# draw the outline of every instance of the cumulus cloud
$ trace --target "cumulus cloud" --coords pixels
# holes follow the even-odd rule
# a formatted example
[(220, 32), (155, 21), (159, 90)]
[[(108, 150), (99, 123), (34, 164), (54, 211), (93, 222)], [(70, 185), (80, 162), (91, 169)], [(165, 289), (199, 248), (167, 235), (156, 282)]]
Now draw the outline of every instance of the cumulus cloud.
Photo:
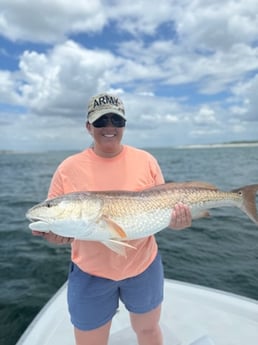
[(253, 121), (258, 121), (258, 100), (257, 96), (258, 84), (258, 75), (255, 75), (252, 79), (245, 82), (238, 83), (233, 89), (233, 93), (235, 96), (237, 100), (241, 100), (241, 106), (232, 109), (232, 110), (234, 114), (238, 114), (240, 115), (242, 119)]
[(2, 0), (1, 5), (3, 10), (0, 15), (0, 31), (2, 35), (13, 41), (19, 40), (26, 41), (51, 43), (59, 41), (65, 38), (67, 34), (76, 33), (85, 31), (92, 32), (101, 30), (105, 24), (106, 20), (105, 13), (99, 0), (77, 0), (75, 4), (68, 0), (39, 0), (35, 1), (25, 0), (24, 1), (16, 0), (11, 1), (7, 0)]
[[(0, 36), (9, 43), (1, 48), (0, 53), (8, 65), (12, 45), (19, 48), (14, 49), (18, 63), (15, 68), (0, 67), (0, 119), (3, 131), (2, 142), (11, 144), (7, 137), (13, 133), (23, 133), (21, 141), (25, 147), (31, 141), (43, 144), (46, 140), (50, 146), (58, 142), (65, 144), (69, 132), (78, 146), (85, 142), (85, 132), (83, 126), (88, 98), (94, 93), (111, 90), (121, 95), (125, 103), (128, 117), (127, 140), (138, 145), (145, 145), (149, 142), (156, 145), (165, 145), (173, 139), (178, 144), (221, 140), (222, 136), (227, 140), (246, 137), (257, 138), (258, 134), (253, 123), (257, 121), (258, 53), (257, 43), (258, 27), (257, 19), (258, 5), (257, 1), (248, 0), (244, 3), (236, 1), (208, 0), (160, 0), (159, 5), (143, 0), (137, 2), (112, 0), (96, 0), (71, 2), (67, 0), (10, 1), (1, 0), (3, 10), (0, 14)], [(15, 119), (12, 132), (5, 128)], [(82, 128), (79, 135), (71, 135), (77, 128)]]
[(25, 51), (20, 60), (20, 77), (23, 82), (19, 91), (23, 98), (24, 103), (35, 113), (46, 113), (54, 115), (73, 116), (81, 115), (87, 99), (90, 95), (108, 87), (106, 72), (107, 70), (111, 71), (113, 67), (115, 59), (113, 55), (108, 52), (102, 51), (94, 51), (84, 48), (72, 41), (68, 41), (64, 43), (56, 46), (51, 50), (44, 54), (35, 52)]
[(254, 43), (257, 38), (258, 19), (256, 15), (258, 11), (258, 3), (254, 0), (247, 0), (246, 2), (232, 1), (226, 2), (222, 0), (218, 1), (210, 0), (211, 1), (201, 0), (195, 1), (185, 1), (183, 6), (177, 6), (177, 27), (179, 34), (182, 38), (186, 38), (186, 42), (193, 47), (203, 48), (211, 51), (226, 50), (236, 44), (242, 43), (246, 44)]

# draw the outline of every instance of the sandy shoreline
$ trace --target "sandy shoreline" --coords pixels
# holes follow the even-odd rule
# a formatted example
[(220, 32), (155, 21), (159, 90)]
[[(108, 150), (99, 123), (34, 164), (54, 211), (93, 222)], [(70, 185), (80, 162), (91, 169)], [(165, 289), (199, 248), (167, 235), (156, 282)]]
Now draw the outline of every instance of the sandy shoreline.
[(221, 148), (234, 147), (238, 148), (239, 147), (258, 147), (258, 142), (256, 143), (232, 143), (226, 144), (228, 143), (222, 144), (201, 144), (191, 145), (179, 146), (176, 148), (184, 149), (188, 149), (205, 148)]

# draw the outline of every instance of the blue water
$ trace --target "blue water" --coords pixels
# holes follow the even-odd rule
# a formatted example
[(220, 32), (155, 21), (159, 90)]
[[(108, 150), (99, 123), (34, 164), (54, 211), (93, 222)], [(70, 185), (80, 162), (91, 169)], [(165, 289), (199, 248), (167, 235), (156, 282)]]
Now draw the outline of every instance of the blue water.
[[(0, 275), (1, 279), (0, 290), (0, 345), (14, 345), (19, 337), (35, 315), (66, 279), (70, 253), (69, 246), (54, 246), (39, 238), (31, 236), (27, 221), (24, 216), (26, 210), (46, 197), (51, 177), (57, 165), (72, 152), (51, 152), (53, 153), (21, 154), (0, 154), (0, 169), (1, 173), (0, 186)], [(253, 298), (258, 300), (258, 227), (254, 224), (238, 209), (229, 208), (212, 210), (212, 217), (208, 219), (196, 220), (191, 228), (183, 231), (163, 230), (157, 237), (164, 264), (166, 277), (216, 288)], [(216, 184), (219, 188), (227, 190), (258, 182), (258, 147), (227, 148), (177, 149), (155, 149), (149, 150), (158, 160), (167, 181), (201, 180)]]

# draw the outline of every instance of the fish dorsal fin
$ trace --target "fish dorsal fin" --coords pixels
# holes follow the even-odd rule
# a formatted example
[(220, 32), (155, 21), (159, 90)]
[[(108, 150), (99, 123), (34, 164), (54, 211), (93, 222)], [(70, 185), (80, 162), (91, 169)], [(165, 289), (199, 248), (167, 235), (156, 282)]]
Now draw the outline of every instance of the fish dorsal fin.
[(127, 238), (127, 235), (121, 227), (120, 225), (119, 225), (107, 216), (106, 215), (102, 215), (101, 218), (107, 224), (109, 228), (112, 232), (114, 234), (114, 238), (125, 239)]
[(149, 191), (157, 189), (157, 190), (161, 190), (165, 189), (166, 190), (171, 189), (175, 189), (194, 188), (198, 188), (214, 190), (218, 190), (218, 188), (214, 185), (213, 184), (201, 181), (189, 181), (185, 182), (170, 182), (155, 186), (149, 188)]
[(203, 188), (207, 189), (218, 190), (218, 188), (214, 185), (210, 183), (201, 181), (188, 181), (190, 182), (186, 182), (186, 186), (196, 188)]
[(189, 181), (185, 182), (181, 182), (177, 183), (175, 182), (167, 183), (161, 186), (165, 186), (163, 187), (166, 188), (166, 186), (170, 188), (180, 189), (181, 188), (201, 188), (205, 189), (218, 190), (218, 188), (214, 185), (210, 183), (201, 181)]

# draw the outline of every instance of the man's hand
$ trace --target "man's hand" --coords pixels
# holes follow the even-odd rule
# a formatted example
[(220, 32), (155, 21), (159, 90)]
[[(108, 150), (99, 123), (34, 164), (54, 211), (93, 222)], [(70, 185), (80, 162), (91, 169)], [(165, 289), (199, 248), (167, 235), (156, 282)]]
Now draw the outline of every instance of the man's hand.
[(47, 240), (48, 242), (61, 245), (62, 244), (68, 244), (72, 242), (73, 242), (74, 239), (69, 237), (64, 237), (57, 235), (50, 231), (51, 232), (43, 232), (35, 230), (32, 230), (32, 234), (35, 236), (41, 236)]
[(192, 222), (192, 218), (190, 210), (188, 206), (182, 203), (177, 203), (179, 204), (176, 204), (172, 211), (172, 214), (170, 223), (168, 227), (175, 230), (181, 230), (191, 226)]

